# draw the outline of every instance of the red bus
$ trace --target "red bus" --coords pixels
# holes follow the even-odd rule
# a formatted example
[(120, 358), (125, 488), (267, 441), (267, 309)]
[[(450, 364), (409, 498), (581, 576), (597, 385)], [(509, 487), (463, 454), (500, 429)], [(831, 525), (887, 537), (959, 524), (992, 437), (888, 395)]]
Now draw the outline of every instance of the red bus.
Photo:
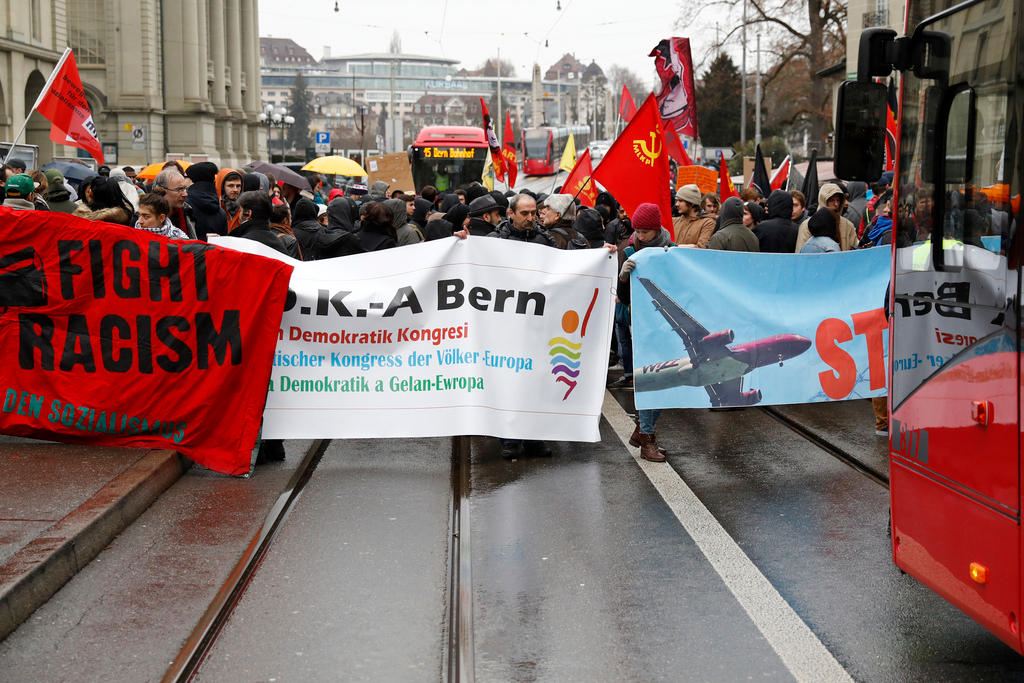
[(590, 143), (590, 126), (569, 126), (567, 127), (548, 127), (526, 128), (522, 132), (523, 160), (523, 171), (525, 175), (551, 175), (558, 172), (561, 158), (570, 135), (573, 136), (577, 157)]
[(889, 347), (891, 551), (896, 565), (947, 599), (1020, 653), (1024, 653), (1020, 624), (1024, 606), (1021, 443), (1021, 307), (1022, 219), (1020, 199), (1024, 169), (1021, 116), (1024, 100), (1020, 69), (1024, 54), (1022, 0), (908, 1), (905, 38), (894, 41), (896, 32), (870, 28), (861, 36), (858, 81), (842, 83), (836, 134), (836, 174), (845, 179), (872, 180), (880, 175), (886, 87), (871, 80), (888, 77), (893, 67), (900, 86), (892, 259), (891, 332)]
[(428, 126), (420, 131), (411, 149), (411, 162), (414, 185), (418, 194), (425, 185), (432, 185), (440, 191), (452, 190), (469, 182), (481, 180), (489, 148), (483, 128), (460, 126)]

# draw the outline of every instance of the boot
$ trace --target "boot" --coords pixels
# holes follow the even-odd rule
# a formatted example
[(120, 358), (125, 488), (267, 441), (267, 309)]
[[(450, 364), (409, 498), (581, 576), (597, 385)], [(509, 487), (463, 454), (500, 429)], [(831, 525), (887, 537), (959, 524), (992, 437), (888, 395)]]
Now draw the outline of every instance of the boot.
[[(640, 447), (641, 445), (639, 424), (636, 422), (635, 428), (629, 439), (629, 445), (636, 447)], [(658, 452), (663, 456), (667, 455), (667, 449), (658, 446)]]
[(653, 462), (665, 462), (666, 458), (660, 451), (657, 445), (655, 433), (649, 434), (639, 433), (640, 449), (641, 458)]

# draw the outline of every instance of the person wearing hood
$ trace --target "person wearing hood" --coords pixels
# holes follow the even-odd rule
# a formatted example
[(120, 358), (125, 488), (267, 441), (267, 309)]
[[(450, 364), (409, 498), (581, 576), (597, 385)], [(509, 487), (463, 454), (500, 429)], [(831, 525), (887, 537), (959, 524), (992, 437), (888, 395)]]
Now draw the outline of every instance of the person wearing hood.
[(453, 193), (444, 193), (440, 196), (439, 207), (439, 211), (446, 214), (453, 207), (462, 203), (460, 200), (459, 196)]
[(859, 234), (861, 234), (861, 224), (866, 215), (867, 200), (867, 191), (868, 187), (866, 183), (858, 181), (852, 181), (847, 185), (847, 189), (849, 196), (849, 202), (844, 217), (851, 222)]
[(442, 218), (428, 221), (424, 230), (425, 240), (430, 241), (440, 239), (444, 239), (453, 236), (454, 232), (454, 227), (446, 220)]
[[(831, 211), (838, 221), (838, 242), (843, 252), (856, 248), (857, 242), (857, 231), (854, 225), (847, 219), (840, 214), (845, 200), (845, 195), (840, 187), (834, 183), (825, 183), (818, 192), (818, 209), (825, 208)], [(800, 225), (795, 249), (798, 253), (804, 244), (812, 235), (809, 228), (809, 218)]]
[(759, 251), (758, 239), (751, 230), (743, 224), (744, 204), (738, 197), (730, 197), (721, 206), (719, 218), (719, 228), (708, 241), (707, 248), (720, 250), (754, 252)]
[(44, 197), (51, 211), (72, 214), (76, 210), (77, 206), (71, 199), (71, 193), (65, 183), (65, 179), (59, 170), (55, 169), (51, 169), (44, 172), (49, 183)]
[(397, 236), (394, 229), (392, 215), (382, 202), (374, 202), (369, 205), (361, 222), (361, 229), (357, 235), (365, 251), (375, 251), (397, 247)]
[(242, 175), (242, 192), (255, 191), (261, 191), (269, 193), (270, 184), (269, 180), (265, 174), (258, 172), (246, 173)]
[(715, 219), (707, 215), (701, 215), (700, 208), (702, 197), (699, 187), (695, 184), (690, 184), (682, 187), (676, 192), (676, 206), (679, 216), (673, 219), (673, 228), (677, 245), (693, 245), (699, 248), (706, 248), (709, 239), (714, 231)]
[(422, 197), (416, 197), (414, 200), (414, 211), (411, 219), (421, 228), (425, 228), (428, 219), (427, 218), (433, 207), (433, 203)]
[(328, 218), (327, 227), (332, 230), (341, 230), (350, 233), (355, 233), (359, 230), (357, 223), (359, 210), (354, 201), (347, 197), (338, 197), (330, 202), (327, 208), (327, 214)]
[(119, 183), (104, 176), (96, 176), (90, 183), (89, 187), (91, 191), (91, 202), (76, 209), (73, 215), (95, 221), (102, 221), (129, 226), (134, 225), (134, 215), (129, 202), (124, 196)]
[(468, 206), (470, 220), (467, 227), (471, 235), (480, 236), (486, 236), (495, 231), (501, 220), (501, 209), (491, 194), (486, 194), (473, 200)]
[(798, 253), (828, 253), (840, 251), (840, 245), (835, 239), (837, 232), (837, 217), (830, 209), (823, 207), (817, 210), (807, 222), (811, 237), (802, 245)]
[(398, 246), (404, 246), (418, 243), (423, 241), (423, 235), (415, 224), (409, 222), (409, 217), (407, 211), (407, 202), (402, 198), (386, 199), (382, 204), (389, 212), (392, 217), (392, 225), (394, 229)]
[(381, 202), (387, 199), (388, 190), (390, 186), (387, 182), (378, 179), (371, 184), (367, 199), (371, 201)]
[(243, 175), (234, 169), (223, 168), (215, 175), (215, 184), (219, 200), (227, 220), (227, 230), (229, 234), (241, 223), (241, 214), (237, 202), (243, 187)]
[(583, 249), (588, 247), (587, 241), (578, 234), (573, 226), (576, 215), (576, 207), (572, 195), (559, 193), (548, 196), (542, 203), (539, 214), (541, 226), (556, 247), (562, 249)]
[(601, 215), (596, 209), (585, 207), (581, 207), (578, 211), (573, 225), (575, 232), (586, 241), (589, 248), (598, 248), (603, 247), (605, 243), (604, 236), (604, 227)]
[[(652, 203), (641, 203), (633, 213), (632, 222), (635, 238), (632, 244), (623, 251), (624, 259), (620, 267), (615, 318), (616, 330), (625, 354), (622, 358), (624, 373), (621, 379), (609, 386), (617, 388), (631, 388), (633, 384), (633, 365), (629, 308), (630, 302), (630, 274), (638, 266), (632, 256), (642, 248), (675, 247), (663, 223), (660, 208)], [(636, 426), (629, 440), (631, 446), (640, 448), (640, 458), (654, 462), (665, 462), (667, 453), (657, 445), (655, 424), (662, 411), (656, 410), (638, 410)], [(629, 340), (627, 349), (622, 340)]]
[(455, 230), (461, 230), (469, 226), (469, 212), (470, 210), (468, 206), (460, 203), (456, 203), (441, 217), (452, 225)]
[(789, 192), (782, 190), (774, 190), (769, 196), (767, 202), (767, 211), (768, 219), (757, 224), (753, 229), (753, 233), (758, 239), (760, 252), (768, 253), (794, 253), (797, 236), (798, 227), (791, 219), (793, 212), (793, 197)]

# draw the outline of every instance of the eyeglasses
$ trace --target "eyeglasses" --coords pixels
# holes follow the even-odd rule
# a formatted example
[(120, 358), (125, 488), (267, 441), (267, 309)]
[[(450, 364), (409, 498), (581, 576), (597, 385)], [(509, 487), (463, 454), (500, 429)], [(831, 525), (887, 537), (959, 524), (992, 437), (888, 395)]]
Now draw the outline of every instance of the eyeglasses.
[(167, 189), (172, 192), (183, 193), (187, 192), (187, 188), (186, 184), (176, 188), (172, 188), (168, 187)]

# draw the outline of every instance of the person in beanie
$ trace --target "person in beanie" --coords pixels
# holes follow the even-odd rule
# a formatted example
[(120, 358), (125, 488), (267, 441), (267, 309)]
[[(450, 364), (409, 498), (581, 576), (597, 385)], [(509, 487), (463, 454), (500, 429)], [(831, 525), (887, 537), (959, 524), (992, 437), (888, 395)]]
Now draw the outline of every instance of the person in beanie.
[[(630, 339), (628, 354), (622, 357), (624, 372), (628, 372), (628, 386), (633, 386), (633, 365), (629, 308), (630, 302), (630, 273), (634, 271), (637, 264), (631, 257), (638, 250), (651, 247), (670, 247), (675, 246), (671, 241), (669, 233), (664, 227), (659, 207), (652, 203), (641, 203), (633, 213), (632, 222), (635, 238), (633, 244), (627, 247), (623, 253), (624, 259), (620, 267), (618, 290), (618, 300), (616, 304), (615, 323), (620, 340)], [(664, 462), (666, 453), (658, 446), (655, 430), (655, 424), (662, 411), (656, 410), (638, 410), (636, 427), (629, 440), (630, 446), (639, 447), (641, 458), (654, 462)]]
[(7, 180), (5, 187), (6, 197), (3, 203), (4, 207), (21, 210), (35, 210), (35, 183), (29, 175), (23, 173), (19, 173), (10, 176)]
[(66, 186), (64, 177), (58, 169), (50, 169), (45, 172), (48, 183), (48, 187), (45, 193), (44, 197), (51, 211), (70, 214), (74, 212), (77, 207), (76, 203), (71, 200), (71, 195), (70, 191)]
[(836, 241), (837, 231), (837, 218), (830, 209), (822, 206), (807, 222), (811, 237), (802, 245), (798, 253), (827, 253), (840, 251), (840, 244)]
[(197, 238), (205, 241), (210, 233), (227, 235), (227, 216), (221, 207), (216, 188), (214, 184), (218, 170), (216, 165), (211, 162), (202, 162), (191, 165), (186, 171), (186, 176), (192, 180), (192, 185), (188, 188), (186, 202), (191, 209), (194, 218)]
[(691, 184), (681, 187), (676, 193), (676, 206), (679, 216), (673, 219), (673, 227), (676, 243), (680, 245), (693, 245), (699, 248), (706, 248), (709, 239), (714, 231), (715, 219), (707, 215), (702, 215), (700, 209), (702, 198), (699, 188), (696, 184)]
[(708, 241), (707, 248), (721, 250), (755, 252), (760, 250), (757, 237), (743, 224), (744, 206), (743, 202), (737, 197), (730, 197), (721, 206), (719, 218), (719, 228)]
[(753, 229), (754, 235), (758, 238), (760, 251), (768, 253), (794, 253), (797, 234), (797, 226), (791, 219), (793, 212), (793, 197), (790, 193), (783, 190), (774, 190), (769, 196), (767, 202), (767, 211), (768, 219), (758, 223)]
[(500, 206), (492, 195), (486, 194), (471, 201), (469, 205), (469, 212), (470, 220), (467, 227), (471, 235), (480, 236), (486, 236), (495, 231), (501, 220), (502, 212)]

